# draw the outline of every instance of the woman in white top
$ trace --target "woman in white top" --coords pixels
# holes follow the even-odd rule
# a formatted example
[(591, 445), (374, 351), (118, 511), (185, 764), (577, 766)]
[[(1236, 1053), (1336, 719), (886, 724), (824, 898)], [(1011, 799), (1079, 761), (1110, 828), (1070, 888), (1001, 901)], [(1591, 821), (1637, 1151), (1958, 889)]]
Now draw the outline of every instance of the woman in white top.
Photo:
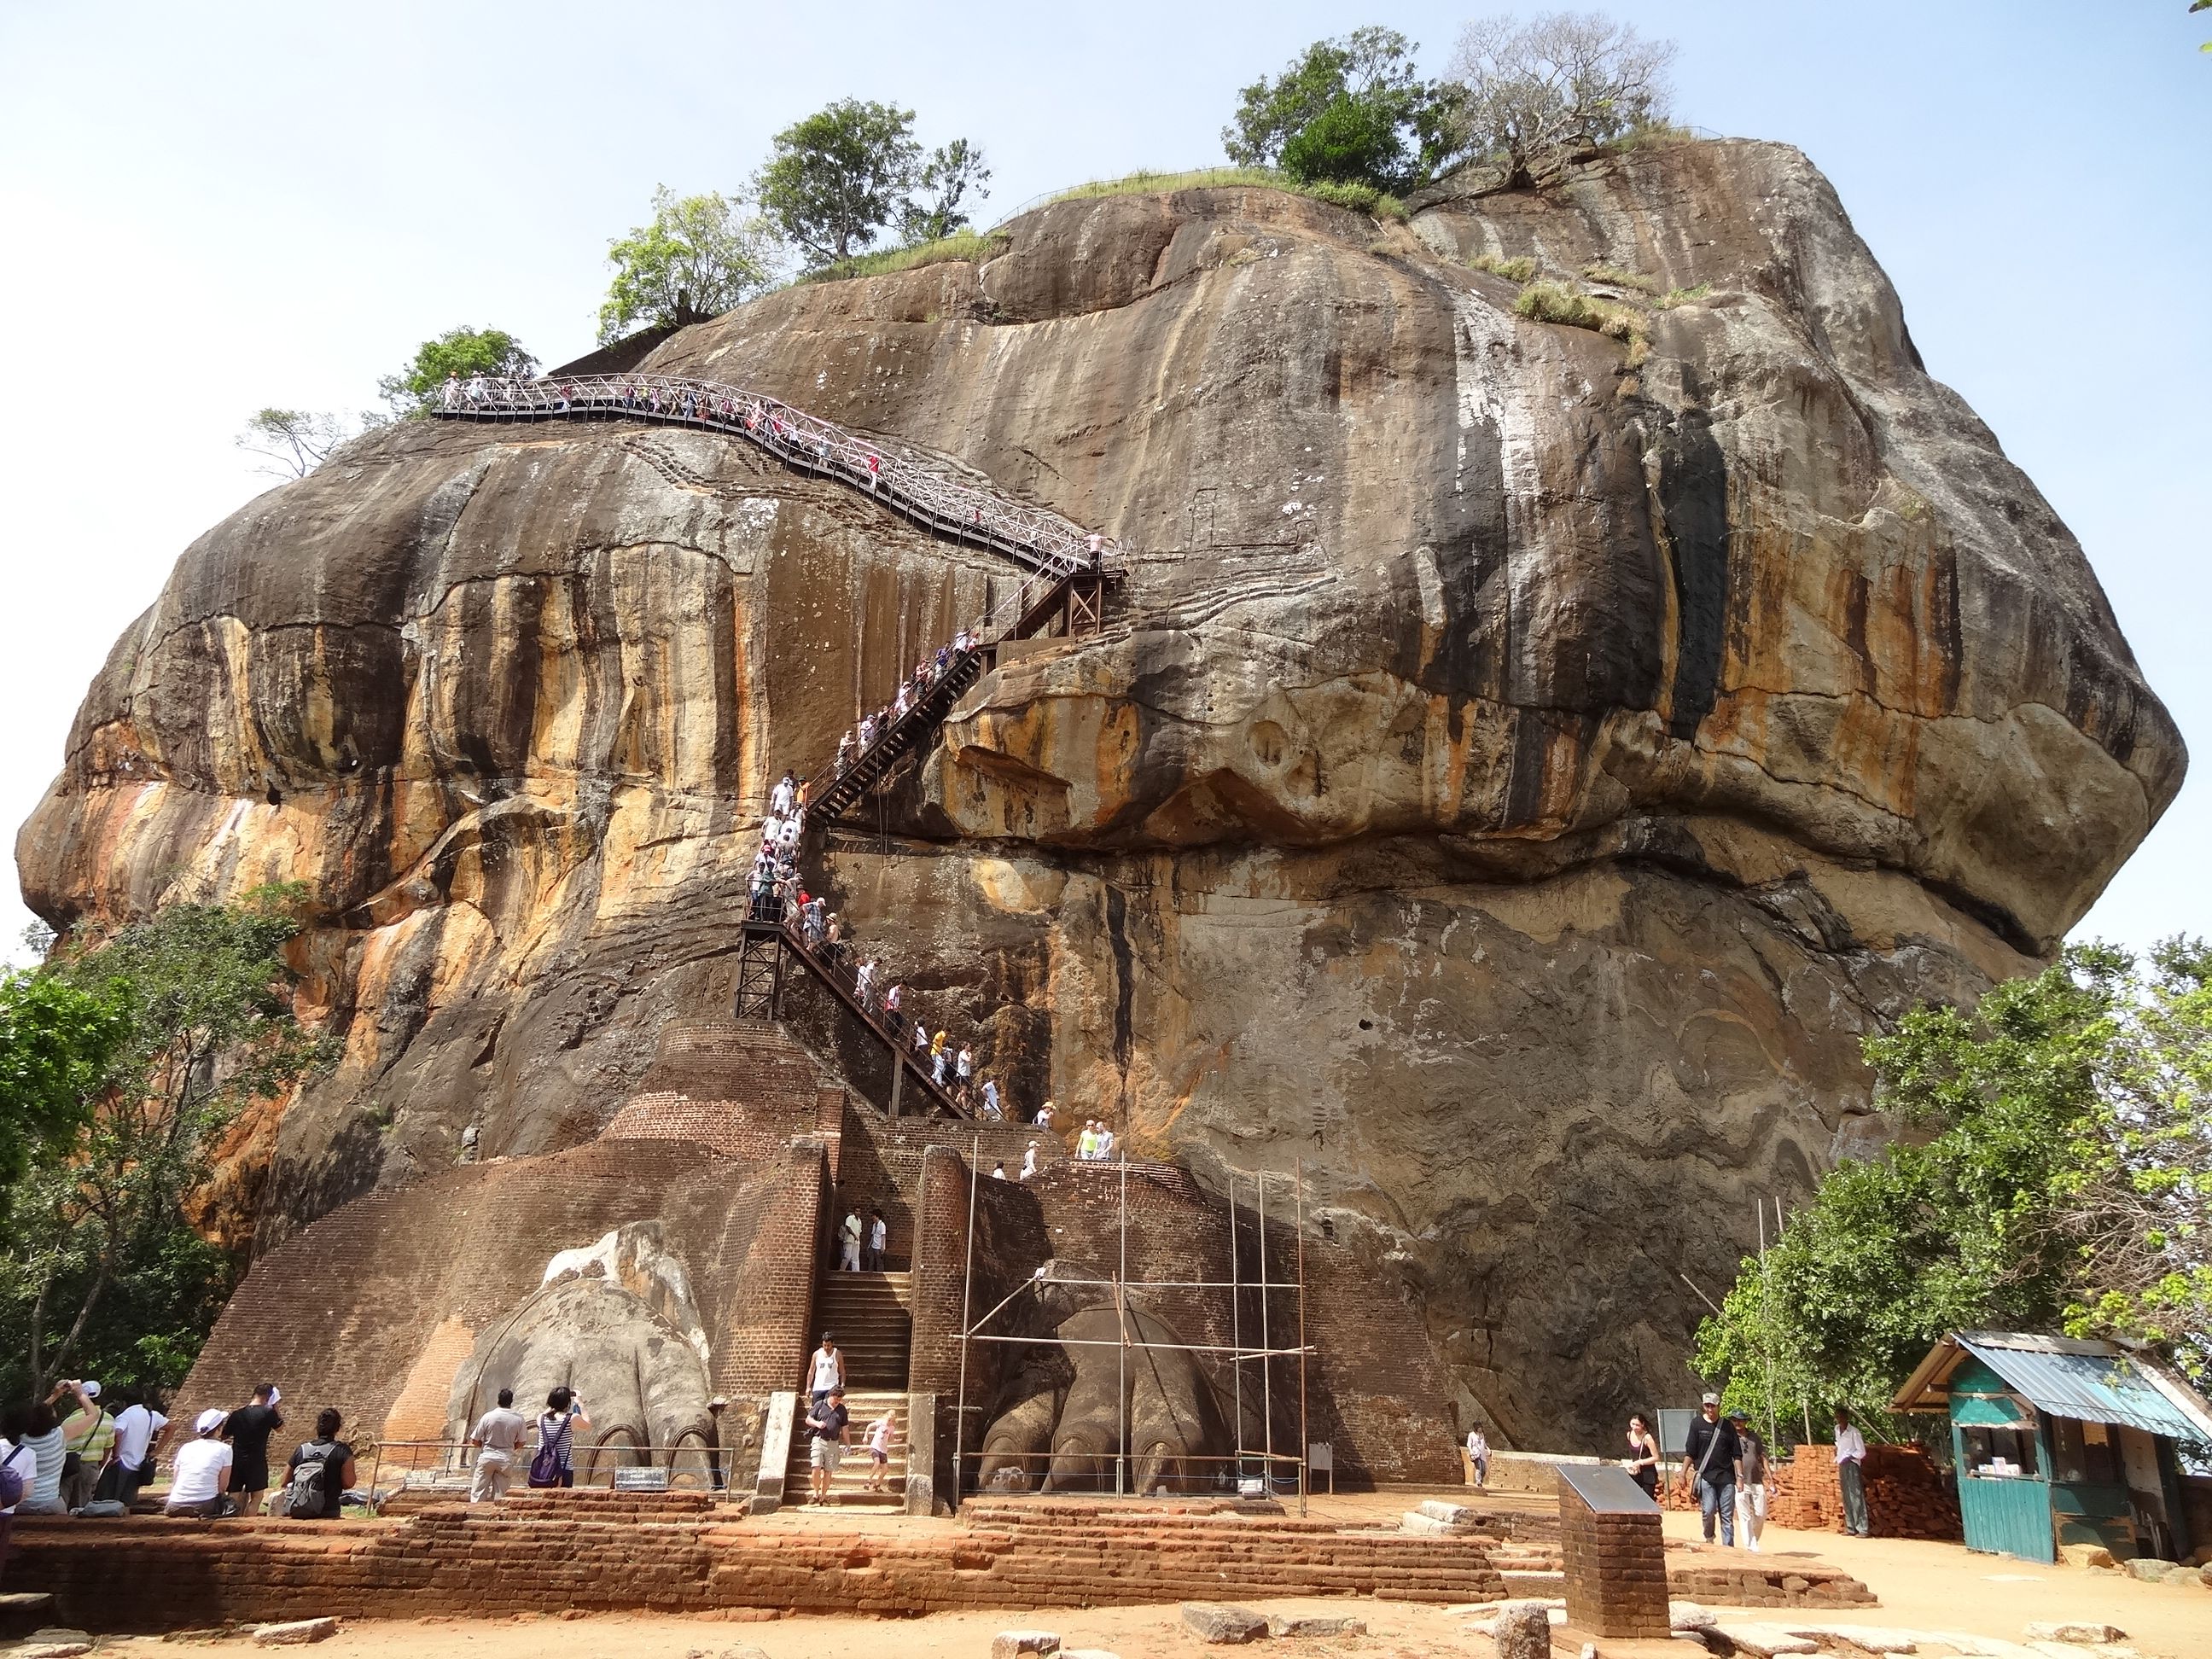
[(203, 1411), (195, 1422), (196, 1437), (178, 1449), (171, 1459), (173, 1474), (164, 1512), (170, 1516), (209, 1518), (236, 1514), (236, 1507), (223, 1495), (234, 1456), (232, 1445), (219, 1437), (228, 1413), (216, 1407)]

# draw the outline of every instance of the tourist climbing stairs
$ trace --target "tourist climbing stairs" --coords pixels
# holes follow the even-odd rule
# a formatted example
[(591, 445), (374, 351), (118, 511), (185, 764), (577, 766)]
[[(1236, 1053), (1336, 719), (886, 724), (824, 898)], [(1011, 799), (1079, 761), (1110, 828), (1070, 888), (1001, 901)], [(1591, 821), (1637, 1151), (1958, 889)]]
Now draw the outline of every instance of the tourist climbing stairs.
[(842, 770), (834, 764), (809, 782), (806, 795), (808, 817), (826, 823), (834, 820), (889, 775), (905, 757), (933, 743), (937, 731), (961, 696), (983, 673), (981, 653), (969, 649), (954, 653), (944, 672), (937, 676), (915, 701)]
[[(897, 1505), (903, 1502), (908, 1443), (907, 1389), (911, 1329), (909, 1276), (907, 1272), (847, 1273), (823, 1270), (818, 1277), (816, 1296), (816, 1332), (832, 1334), (846, 1358), (850, 1441), (830, 1487), (833, 1504)], [(811, 1445), (802, 1429), (808, 1398), (802, 1391), (786, 1478), (786, 1502), (799, 1504), (809, 1492)], [(890, 1453), (882, 1492), (868, 1491), (873, 1465), (865, 1444), (868, 1426), (888, 1410), (894, 1418)]]

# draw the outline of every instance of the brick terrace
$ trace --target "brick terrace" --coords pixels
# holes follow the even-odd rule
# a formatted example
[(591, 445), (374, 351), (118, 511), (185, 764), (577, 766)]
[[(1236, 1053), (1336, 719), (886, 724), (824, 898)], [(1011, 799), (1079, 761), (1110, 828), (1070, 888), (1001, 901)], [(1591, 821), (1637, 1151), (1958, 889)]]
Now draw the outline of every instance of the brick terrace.
[(1144, 1604), (1189, 1597), (1363, 1595), (1444, 1603), (1500, 1597), (1504, 1585), (1479, 1540), (1428, 1538), (1208, 1508), (1028, 1503), (978, 1509), (964, 1524), (923, 1521), (879, 1531), (812, 1517), (805, 1528), (726, 1518), (702, 1496), (641, 1498), (580, 1492), (518, 1496), (500, 1505), (433, 1507), (398, 1522), (19, 1521), (10, 1588), (53, 1591), (60, 1621), (98, 1632), (144, 1631), (332, 1614), (359, 1617), (487, 1616), (579, 1609), (690, 1612), (744, 1608), (907, 1615), (955, 1609)]

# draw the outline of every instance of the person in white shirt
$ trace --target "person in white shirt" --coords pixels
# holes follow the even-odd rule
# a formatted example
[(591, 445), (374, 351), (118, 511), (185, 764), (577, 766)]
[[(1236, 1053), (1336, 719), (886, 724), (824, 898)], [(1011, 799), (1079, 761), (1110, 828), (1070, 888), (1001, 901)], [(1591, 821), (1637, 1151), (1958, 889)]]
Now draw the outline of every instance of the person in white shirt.
[(1036, 1127), (1041, 1130), (1051, 1129), (1054, 1119), (1055, 1103), (1048, 1097), (1040, 1106), (1034, 1121)]
[(888, 1244), (889, 1228), (887, 1220), (878, 1206), (872, 1209), (864, 1258), (866, 1271), (880, 1273), (884, 1271)]
[(860, 1270), (860, 1254), (863, 1228), (856, 1210), (849, 1210), (839, 1229), (841, 1252), (840, 1267), (842, 1271), (857, 1272)]
[(1107, 1162), (1113, 1160), (1116, 1144), (1116, 1138), (1110, 1127), (1102, 1123), (1099, 1128), (1094, 1151), (1094, 1157), (1097, 1161)]
[(469, 1437), (470, 1443), (479, 1449), (471, 1486), (469, 1502), (496, 1501), (503, 1497), (511, 1481), (513, 1462), (529, 1426), (521, 1414), (513, 1410), (513, 1390), (499, 1390), (496, 1407), (483, 1413)]
[(127, 1391), (125, 1407), (116, 1416), (111, 1462), (95, 1487), (95, 1498), (113, 1499), (130, 1505), (153, 1474), (151, 1450), (155, 1439), (168, 1425), (168, 1419)]
[(1038, 1165), (1038, 1157), (1039, 1141), (1033, 1139), (1028, 1143), (1018, 1178), (1024, 1182), (1036, 1174)]
[(1834, 1452), (1847, 1531), (1858, 1537), (1870, 1536), (1870, 1520), (1863, 1486), (1863, 1465), (1867, 1450), (1862, 1432), (1851, 1424), (1847, 1408), (1838, 1406), (1835, 1411), (1835, 1432)]
[(797, 787), (794, 775), (787, 770), (771, 793), (770, 810), (776, 817), (787, 817), (792, 813), (796, 805)]
[(1474, 1484), (1479, 1487), (1486, 1486), (1490, 1449), (1483, 1429), (1479, 1425), (1470, 1429), (1466, 1442), (1466, 1450)]
[(888, 1469), (888, 1455), (891, 1447), (894, 1427), (893, 1413), (887, 1410), (882, 1416), (872, 1422), (866, 1432), (866, 1443), (871, 1457), (871, 1467), (866, 1489), (872, 1492), (884, 1492)]
[(843, 1356), (838, 1352), (831, 1334), (824, 1332), (820, 1346), (812, 1356), (810, 1374), (810, 1404), (819, 1405), (827, 1399), (831, 1391), (843, 1388), (846, 1373)]
[(210, 1518), (238, 1513), (223, 1492), (233, 1461), (233, 1447), (219, 1437), (228, 1413), (218, 1408), (208, 1408), (195, 1420), (196, 1438), (178, 1449), (172, 1460), (173, 1472), (165, 1512), (169, 1516)]

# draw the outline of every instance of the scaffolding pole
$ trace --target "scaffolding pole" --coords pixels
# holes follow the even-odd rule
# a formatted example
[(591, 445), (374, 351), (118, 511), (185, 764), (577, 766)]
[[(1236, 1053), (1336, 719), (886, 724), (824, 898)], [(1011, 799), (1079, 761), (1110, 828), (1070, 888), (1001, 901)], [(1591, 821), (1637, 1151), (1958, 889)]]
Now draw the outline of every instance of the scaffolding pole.
[[(1304, 1437), (1309, 1431), (1306, 1362), (1312, 1350), (1305, 1337), (1303, 1159), (1297, 1160), (1293, 1178), (1293, 1223), (1297, 1233), (1295, 1277), (1278, 1284), (1268, 1278), (1266, 1231), (1267, 1173), (1254, 1172), (1260, 1277), (1249, 1281), (1242, 1276), (1241, 1226), (1237, 1213), (1240, 1178), (1229, 1176), (1228, 1200), (1231, 1274), (1228, 1280), (1132, 1279), (1129, 1274), (1128, 1159), (1122, 1156), (1117, 1175), (1117, 1255), (1109, 1278), (1047, 1278), (1040, 1269), (1001, 1297), (980, 1319), (973, 1316), (974, 1251), (980, 1188), (980, 1133), (971, 1139), (969, 1199), (962, 1306), (961, 1355), (953, 1458), (955, 1504), (963, 1492), (969, 1356), (972, 1344), (981, 1342), (1027, 1346), (1115, 1347), (1119, 1381), (1114, 1492), (1119, 1496), (1133, 1493), (1129, 1355), (1133, 1349), (1226, 1356), (1231, 1366), (1236, 1422), (1232, 1480), (1241, 1482), (1249, 1451), (1243, 1437), (1243, 1366), (1254, 1359), (1261, 1364), (1262, 1486), (1272, 1493), (1277, 1455), (1273, 1443), (1272, 1370), (1275, 1358), (1297, 1358), (1300, 1449), (1297, 1457), (1300, 1512), (1304, 1514), (1309, 1486)], [(986, 1328), (1022, 1295), (1048, 1285), (1109, 1289), (1117, 1320), (1114, 1339), (1018, 1335), (987, 1331)], [(1229, 1291), (1232, 1341), (1229, 1344), (1152, 1340), (1133, 1330), (1130, 1295), (1149, 1290)], [(1297, 1346), (1273, 1346), (1270, 1298), (1282, 1290), (1295, 1293)], [(1260, 1294), (1261, 1331), (1258, 1346), (1246, 1346), (1242, 1332), (1241, 1294), (1249, 1288)]]

